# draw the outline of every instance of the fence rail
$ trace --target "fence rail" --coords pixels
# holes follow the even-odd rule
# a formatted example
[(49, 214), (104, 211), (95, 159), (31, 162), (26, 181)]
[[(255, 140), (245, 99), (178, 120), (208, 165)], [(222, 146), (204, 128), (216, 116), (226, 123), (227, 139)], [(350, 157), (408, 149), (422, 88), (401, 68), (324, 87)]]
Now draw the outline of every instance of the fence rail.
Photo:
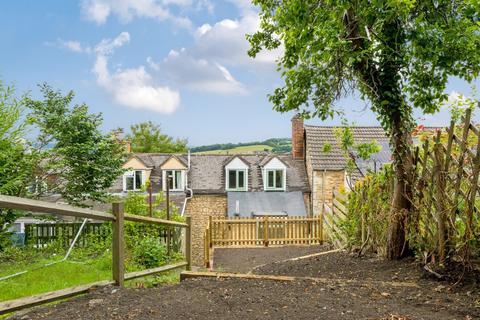
[(210, 264), (211, 251), (213, 247), (237, 247), (260, 246), (278, 245), (299, 244), (317, 244), (322, 243), (323, 238), (322, 221), (322, 217), (299, 217), (295, 216), (283, 217), (276, 217), (236, 218), (214, 217), (210, 216), (208, 226), (204, 233), (205, 264), (208, 268)]
[[(65, 205), (58, 204), (9, 196), (0, 195), (0, 208), (29, 211), (91, 219), (112, 222), (112, 271), (113, 281), (105, 281), (100, 284), (104, 285), (113, 283), (118, 286), (123, 286), (124, 281), (138, 277), (145, 276), (178, 268), (185, 267), (189, 270), (191, 265), (191, 218), (187, 216), (187, 223), (166, 220), (148, 217), (130, 215), (124, 213), (124, 208), (122, 203), (114, 203), (112, 207), (113, 214)], [(124, 221), (126, 220), (140, 223), (164, 225), (170, 227), (186, 228), (185, 236), (186, 240), (185, 258), (186, 262), (125, 274), (124, 261)], [(73, 295), (84, 293), (92, 284), (41, 294), (33, 297), (23, 298), (4, 302), (0, 302), (0, 315), (24, 308), (72, 296)], [(95, 286), (100, 285), (96, 282)]]

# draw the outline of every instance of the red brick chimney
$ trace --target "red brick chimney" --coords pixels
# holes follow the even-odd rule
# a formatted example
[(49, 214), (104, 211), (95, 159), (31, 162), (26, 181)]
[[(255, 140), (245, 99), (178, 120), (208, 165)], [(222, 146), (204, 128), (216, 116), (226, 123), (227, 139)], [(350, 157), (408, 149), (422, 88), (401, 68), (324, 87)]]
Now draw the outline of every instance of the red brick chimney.
[(294, 159), (304, 159), (304, 147), (305, 143), (304, 138), (304, 127), (303, 118), (298, 114), (297, 114), (291, 119), (292, 123), (292, 155)]

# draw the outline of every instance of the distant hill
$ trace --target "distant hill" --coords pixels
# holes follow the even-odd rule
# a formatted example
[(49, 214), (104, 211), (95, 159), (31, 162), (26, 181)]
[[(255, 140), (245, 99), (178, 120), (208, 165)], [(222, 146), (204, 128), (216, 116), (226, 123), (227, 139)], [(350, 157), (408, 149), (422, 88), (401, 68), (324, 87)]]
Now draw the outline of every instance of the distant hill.
[(276, 153), (286, 153), (291, 151), (291, 138), (272, 138), (263, 141), (259, 141), (243, 143), (233, 143), (217, 144), (194, 147), (190, 149), (193, 153), (216, 154), (223, 154), (227, 153), (231, 154), (244, 153), (269, 152)]

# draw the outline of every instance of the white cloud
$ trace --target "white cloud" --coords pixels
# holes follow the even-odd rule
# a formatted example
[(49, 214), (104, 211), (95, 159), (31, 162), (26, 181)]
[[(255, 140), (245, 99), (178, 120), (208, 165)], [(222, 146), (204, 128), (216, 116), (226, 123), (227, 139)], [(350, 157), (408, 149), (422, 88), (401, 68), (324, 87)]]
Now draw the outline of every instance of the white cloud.
[(178, 16), (172, 13), (170, 9), (171, 6), (185, 7), (192, 6), (192, 0), (165, 0), (161, 1), (153, 0), (83, 0), (81, 4), (82, 11), (87, 19), (95, 22), (100, 25), (105, 23), (110, 15), (116, 15), (122, 22), (127, 23), (136, 18), (147, 18), (156, 19), (160, 21), (171, 21), (178, 26), (186, 28), (192, 28), (191, 20), (186, 17)]
[(195, 44), (192, 49), (197, 55), (215, 60), (228, 65), (250, 65), (254, 64), (258, 66), (263, 64), (270, 65), (275, 63), (277, 58), (282, 54), (282, 48), (272, 51), (263, 51), (259, 53), (255, 59), (248, 56), (247, 52), (251, 46), (246, 39), (246, 34), (252, 34), (257, 31), (260, 25), (260, 21), (257, 13), (250, 10), (245, 10), (244, 15), (238, 20), (225, 19), (218, 22), (213, 25), (205, 24), (197, 28), (195, 34)]
[(82, 45), (79, 41), (73, 40), (67, 40), (67, 41), (60, 39), (59, 39), (55, 42), (45, 42), (45, 45), (52, 46), (63, 49), (78, 53), (85, 53), (89, 54), (92, 50), (90, 46), (86, 45), (86, 46)]
[(97, 83), (111, 94), (116, 102), (125, 106), (140, 109), (146, 109), (163, 113), (171, 113), (175, 111), (180, 103), (180, 96), (179, 92), (171, 89), (167, 86), (156, 86), (152, 84), (152, 77), (145, 69), (143, 65), (136, 68), (120, 69), (111, 74), (108, 68), (108, 60), (114, 49), (120, 47), (129, 42), (130, 38), (128, 32), (123, 32), (114, 39), (104, 39), (94, 48), (97, 55), (93, 71), (97, 79)]
[(190, 55), (189, 51), (183, 48), (179, 51), (171, 50), (166, 58), (160, 62), (156, 62), (150, 57), (147, 58), (147, 62), (151, 68), (157, 71), (161, 71), (161, 73), (168, 81), (195, 91), (219, 93), (222, 94), (242, 94), (247, 92), (243, 84), (236, 80), (224, 65), (204, 59), (198, 59)]

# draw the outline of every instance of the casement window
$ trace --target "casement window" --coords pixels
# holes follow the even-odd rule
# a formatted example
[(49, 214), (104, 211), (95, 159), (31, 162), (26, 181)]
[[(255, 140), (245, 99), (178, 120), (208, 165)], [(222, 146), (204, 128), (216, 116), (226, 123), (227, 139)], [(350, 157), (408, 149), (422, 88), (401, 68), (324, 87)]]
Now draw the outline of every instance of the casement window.
[(234, 169), (231, 169), (227, 170), (227, 190), (230, 191), (246, 191), (247, 189), (247, 171), (242, 169), (243, 170)]
[(275, 190), (285, 190), (285, 170), (281, 169), (273, 169), (275, 170), (269, 169), (271, 170), (266, 170), (266, 182), (265, 189), (270, 191)]
[(164, 170), (164, 190), (166, 190), (167, 183), (170, 191), (182, 191), (184, 188), (184, 170)]
[(136, 191), (141, 190), (143, 185), (144, 185), (144, 175), (143, 170), (133, 170), (125, 173), (123, 177), (123, 190), (126, 191)]

